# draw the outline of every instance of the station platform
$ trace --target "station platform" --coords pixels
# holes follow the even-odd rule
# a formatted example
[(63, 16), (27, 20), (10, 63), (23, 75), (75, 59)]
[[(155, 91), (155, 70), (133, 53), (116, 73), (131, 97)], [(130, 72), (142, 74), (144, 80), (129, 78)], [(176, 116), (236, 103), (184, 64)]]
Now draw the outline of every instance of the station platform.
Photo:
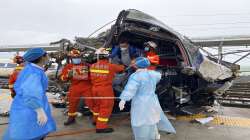
[[(206, 124), (195, 123), (191, 120), (198, 118), (203, 118), (208, 117), (203, 114), (199, 114), (188, 116), (178, 116), (173, 119), (173, 116), (170, 119), (177, 131), (177, 134), (173, 134), (161, 133), (161, 139), (164, 140), (216, 140), (214, 139), (223, 140), (250, 140), (250, 108), (245, 108), (222, 107), (219, 113), (213, 115), (214, 120)], [(82, 116), (77, 118), (77, 123), (73, 125), (65, 127), (63, 124), (67, 117), (63, 113), (64, 109), (52, 108), (53, 115), (57, 123), (58, 130), (54, 133), (51, 133), (45, 140), (84, 140), (82, 139), (91, 140), (133, 140), (133, 136), (130, 124), (130, 120), (129, 113), (125, 113), (117, 114), (112, 115), (110, 122), (110, 126), (114, 128), (115, 132), (108, 134), (95, 134), (95, 127), (91, 123), (90, 118), (86, 116)], [(6, 109), (10, 106), (11, 100), (9, 96), (8, 90), (0, 90), (0, 109)], [(0, 117), (0, 126), (0, 137), (2, 136), (7, 126), (8, 118), (6, 117)]]

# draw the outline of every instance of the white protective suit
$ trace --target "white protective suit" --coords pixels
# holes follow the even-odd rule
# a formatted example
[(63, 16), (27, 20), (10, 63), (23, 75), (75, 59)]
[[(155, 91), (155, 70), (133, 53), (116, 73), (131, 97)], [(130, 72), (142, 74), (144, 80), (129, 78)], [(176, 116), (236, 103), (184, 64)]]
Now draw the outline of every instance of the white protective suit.
[(175, 129), (174, 128), (169, 121), (165, 115), (160, 105), (157, 95), (155, 94), (156, 84), (160, 81), (161, 77), (160, 73), (155, 71), (144, 69), (138, 69), (136, 72), (131, 75), (126, 86), (121, 95), (120, 98), (123, 101), (128, 101), (132, 99), (131, 110), (131, 123), (135, 137), (136, 140), (148, 140), (157, 139), (159, 135), (158, 130), (159, 129), (163, 131), (164, 131), (172, 133), (176, 133)]

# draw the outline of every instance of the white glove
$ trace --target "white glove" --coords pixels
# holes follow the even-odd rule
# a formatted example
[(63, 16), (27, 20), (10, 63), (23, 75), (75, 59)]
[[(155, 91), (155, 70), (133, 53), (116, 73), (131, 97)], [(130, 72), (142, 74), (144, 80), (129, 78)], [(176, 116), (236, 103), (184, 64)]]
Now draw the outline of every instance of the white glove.
[(122, 110), (126, 107), (125, 106), (126, 101), (122, 100), (119, 102), (119, 106), (120, 110)]
[(43, 126), (47, 123), (48, 119), (46, 114), (42, 108), (39, 108), (35, 110), (37, 114), (37, 123), (41, 126)]

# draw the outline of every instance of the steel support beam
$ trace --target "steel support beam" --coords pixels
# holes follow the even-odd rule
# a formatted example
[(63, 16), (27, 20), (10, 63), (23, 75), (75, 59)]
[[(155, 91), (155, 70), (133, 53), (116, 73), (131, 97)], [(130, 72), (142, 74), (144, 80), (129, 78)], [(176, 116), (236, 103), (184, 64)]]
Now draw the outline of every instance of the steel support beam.
[(235, 64), (237, 63), (246, 57), (250, 55), (250, 52), (240, 58), (234, 62), (232, 63)]

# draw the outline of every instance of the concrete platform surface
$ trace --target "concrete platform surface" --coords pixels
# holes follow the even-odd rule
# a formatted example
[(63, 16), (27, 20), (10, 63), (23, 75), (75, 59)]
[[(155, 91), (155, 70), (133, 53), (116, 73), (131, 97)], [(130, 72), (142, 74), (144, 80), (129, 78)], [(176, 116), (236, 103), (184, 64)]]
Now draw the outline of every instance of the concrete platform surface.
[[(125, 113), (122, 114), (112, 115), (110, 122), (110, 124), (115, 130), (115, 132), (110, 134), (95, 134), (95, 127), (91, 123), (89, 117), (84, 116), (77, 118), (77, 123), (73, 125), (67, 127), (63, 126), (63, 122), (66, 120), (66, 116), (63, 115), (63, 109), (57, 109), (53, 108), (53, 115), (57, 123), (58, 131), (49, 135), (45, 140), (133, 140), (133, 135), (131, 130), (130, 123), (129, 114)], [(161, 139), (164, 140), (250, 140), (250, 127), (246, 126), (242, 127), (243, 126), (235, 126), (221, 125), (210, 123), (203, 125), (196, 123), (191, 123), (186, 120), (176, 119), (178, 120), (170, 120), (173, 124), (177, 131), (177, 134), (171, 134), (161, 133)], [(222, 111), (224, 116), (235, 117), (239, 118), (250, 119), (250, 109), (244, 108), (239, 108), (223, 107)], [(0, 107), (6, 106), (6, 100), (9, 100), (9, 98), (4, 97), (2, 91), (2, 95), (0, 91), (0, 103)], [(6, 129), (7, 125), (0, 125), (0, 138), (3, 134), (5, 129)], [(8, 122), (8, 118), (0, 117), (0, 124), (3, 123)]]

